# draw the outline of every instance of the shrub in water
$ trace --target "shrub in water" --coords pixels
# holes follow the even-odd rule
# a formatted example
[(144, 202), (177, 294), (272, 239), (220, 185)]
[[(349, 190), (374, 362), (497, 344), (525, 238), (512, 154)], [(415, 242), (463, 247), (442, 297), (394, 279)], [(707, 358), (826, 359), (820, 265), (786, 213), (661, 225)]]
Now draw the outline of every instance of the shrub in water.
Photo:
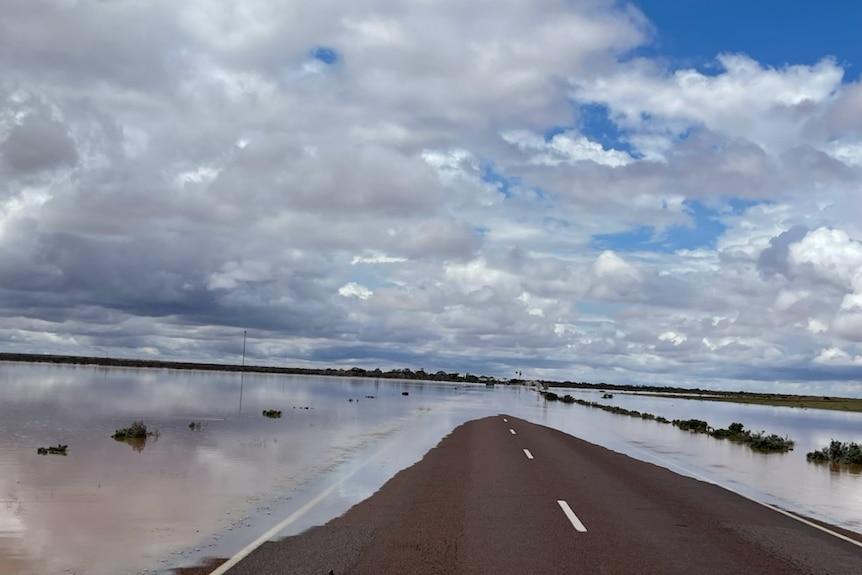
[(48, 448), (42, 447), (37, 448), (37, 453), (41, 455), (54, 454), (67, 455), (67, 450), (68, 446), (60, 444), (56, 446), (49, 446)]
[(832, 462), (847, 465), (862, 465), (862, 446), (856, 443), (844, 443), (836, 440), (832, 440), (829, 446), (820, 450), (816, 450), (807, 454), (807, 460), (815, 462)]
[(148, 432), (147, 426), (141, 421), (134, 421), (131, 427), (116, 430), (112, 437), (119, 440), (130, 439), (144, 439), (153, 433)]
[(680, 429), (686, 431), (686, 430), (701, 433), (707, 433), (709, 428), (708, 422), (696, 419), (681, 420), (673, 420), (673, 425), (677, 426)]
[(762, 451), (772, 451), (785, 452), (793, 449), (794, 445), (793, 441), (787, 438), (783, 438), (775, 434), (771, 434), (767, 435), (763, 432), (750, 435), (749, 445), (752, 449)]

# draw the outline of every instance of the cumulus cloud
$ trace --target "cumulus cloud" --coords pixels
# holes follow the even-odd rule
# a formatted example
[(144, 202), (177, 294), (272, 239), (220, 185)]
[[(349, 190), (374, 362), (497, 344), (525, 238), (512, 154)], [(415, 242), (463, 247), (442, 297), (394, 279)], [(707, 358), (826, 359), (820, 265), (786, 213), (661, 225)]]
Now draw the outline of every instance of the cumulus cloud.
[(832, 60), (825, 59), (813, 66), (792, 65), (779, 69), (767, 68), (743, 54), (719, 54), (715, 60), (721, 71), (713, 76), (691, 69), (667, 71), (652, 61), (641, 59), (633, 61), (613, 75), (587, 80), (573, 80), (573, 97), (579, 101), (607, 104), (616, 121), (629, 130), (651, 133), (654, 137), (679, 138), (692, 129), (703, 128), (733, 138), (743, 138), (774, 152), (804, 143), (801, 126), (817, 117), (840, 89), (844, 70)]
[(598, 164), (614, 167), (622, 166), (632, 162), (632, 158), (628, 153), (618, 150), (605, 150), (602, 145), (581, 135), (564, 133), (555, 135), (548, 141), (535, 134), (527, 132), (509, 132), (502, 134), (503, 139), (523, 151), (535, 154), (529, 159), (530, 163), (552, 166), (565, 162), (592, 161)]
[(592, 268), (593, 282), (588, 291), (588, 295), (593, 298), (606, 301), (621, 300), (629, 301), (640, 299), (639, 288), (642, 284), (642, 275), (636, 267), (611, 251), (606, 251), (599, 255)]
[(862, 365), (862, 355), (851, 356), (849, 353), (839, 348), (831, 347), (822, 350), (812, 361), (817, 364), (834, 365)]
[(367, 288), (355, 282), (350, 282), (339, 288), (338, 293), (344, 297), (355, 297), (361, 299), (367, 299), (372, 296), (373, 292)]
[[(392, 0), (300, 4), (286, 0), (156, 2), (38, 2), (6, 0), (0, 27), (0, 333), (13, 351), (90, 353), (93, 346), (110, 347), (112, 355), (197, 359), (220, 357), (235, 345), (237, 330), (248, 330), (253, 361), (362, 363), (396, 368), (408, 364), (502, 374), (529, 366), (531, 377), (559, 377), (642, 383), (713, 383), (822, 366), (860, 354), (855, 342), (862, 340), (862, 237), (860, 88), (834, 59), (772, 68), (742, 54), (718, 54), (713, 69), (674, 69), (663, 59), (632, 58), (632, 50), (649, 46), (654, 30), (646, 14), (611, 0), (468, 0), (406, 5)], [(582, 120), (584, 104), (606, 111), (610, 137), (595, 133)]]
[(854, 240), (843, 230), (821, 228), (808, 233), (800, 240), (790, 245), (788, 249), (788, 258), (790, 263), (796, 266), (808, 268), (819, 277), (847, 288), (862, 287), (862, 242)]

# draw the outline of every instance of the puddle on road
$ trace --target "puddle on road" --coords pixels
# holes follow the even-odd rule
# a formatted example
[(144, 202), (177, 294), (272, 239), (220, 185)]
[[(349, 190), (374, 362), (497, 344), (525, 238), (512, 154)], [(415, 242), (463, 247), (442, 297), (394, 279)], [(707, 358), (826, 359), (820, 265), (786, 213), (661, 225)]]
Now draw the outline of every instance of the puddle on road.
[[(784, 456), (766, 457), (729, 442), (683, 433), (672, 427), (572, 405), (548, 404), (527, 388), (499, 388), (363, 379), (290, 377), (224, 373), (4, 364), (0, 366), (0, 572), (24, 575), (167, 573), (210, 556), (230, 556), (331, 487), (331, 494), (280, 532), (279, 536), (295, 534), (338, 515), (376, 491), (391, 475), (415, 462), (461, 422), (501, 412), (554, 427), (600, 445), (689, 474), (697, 474), (750, 495), (850, 527), (862, 513), (858, 477), (805, 463), (804, 452), (833, 437), (858, 441), (859, 415), (758, 408), (656, 398), (614, 397), (613, 403), (669, 417), (696, 417), (721, 426), (736, 421), (798, 439), (797, 451)], [(135, 447), (110, 439), (114, 430), (126, 426), (141, 419), (160, 436)], [(36, 447), (68, 443), (68, 456), (37, 455)], [(263, 409), (283, 410), (281, 419), (262, 417)]]

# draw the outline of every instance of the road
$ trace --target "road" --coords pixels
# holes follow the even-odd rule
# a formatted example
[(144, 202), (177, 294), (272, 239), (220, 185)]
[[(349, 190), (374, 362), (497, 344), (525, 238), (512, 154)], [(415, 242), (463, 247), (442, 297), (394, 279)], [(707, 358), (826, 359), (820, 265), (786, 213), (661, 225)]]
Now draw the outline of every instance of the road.
[(266, 543), (227, 571), (228, 575), (277, 575), (486, 574), (501, 575), (586, 573), (593, 574), (839, 574), (862, 573), (862, 544), (847, 541), (726, 490), (608, 450), (555, 430), (504, 415), (464, 423), (446, 437), (417, 464), (400, 472), (371, 497), (325, 525), (279, 541)]

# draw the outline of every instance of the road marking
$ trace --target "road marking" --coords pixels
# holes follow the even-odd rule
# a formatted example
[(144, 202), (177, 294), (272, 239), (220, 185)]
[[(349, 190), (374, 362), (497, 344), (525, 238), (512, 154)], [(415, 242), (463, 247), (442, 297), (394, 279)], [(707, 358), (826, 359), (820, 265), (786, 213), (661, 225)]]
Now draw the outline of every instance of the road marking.
[(533, 460), (534, 458), (530, 451), (527, 449), (523, 449), (523, 451), (528, 459)]
[(856, 540), (836, 532), (829, 528), (810, 521), (794, 513), (753, 497), (733, 488), (723, 484), (711, 478), (706, 477), (679, 465), (667, 459), (659, 457), (643, 449), (631, 447), (634, 450), (643, 453), (646, 457), (645, 461), (651, 459), (662, 462), (669, 469), (677, 468), (683, 474), (720, 487), (726, 490), (742, 497), (752, 502), (770, 509), (815, 529), (833, 536), (858, 547), (862, 548), (862, 542)]
[(557, 502), (562, 509), (564, 513), (574, 527), (578, 532), (585, 532), (587, 531), (583, 523), (579, 520), (565, 500), (557, 500)]
[(512, 435), (515, 435), (516, 434), (515, 430), (510, 428), (509, 430)]
[(313, 499), (291, 514), (277, 525), (246, 546), (227, 561), (212, 571), (209, 575), (223, 575), (263, 544), (300, 518), (335, 491), (340, 488), (370, 462), (375, 460), (392, 447), (396, 442), (387, 442), (383, 447), (373, 454), (361, 465), (346, 473), (340, 480), (326, 488)]

